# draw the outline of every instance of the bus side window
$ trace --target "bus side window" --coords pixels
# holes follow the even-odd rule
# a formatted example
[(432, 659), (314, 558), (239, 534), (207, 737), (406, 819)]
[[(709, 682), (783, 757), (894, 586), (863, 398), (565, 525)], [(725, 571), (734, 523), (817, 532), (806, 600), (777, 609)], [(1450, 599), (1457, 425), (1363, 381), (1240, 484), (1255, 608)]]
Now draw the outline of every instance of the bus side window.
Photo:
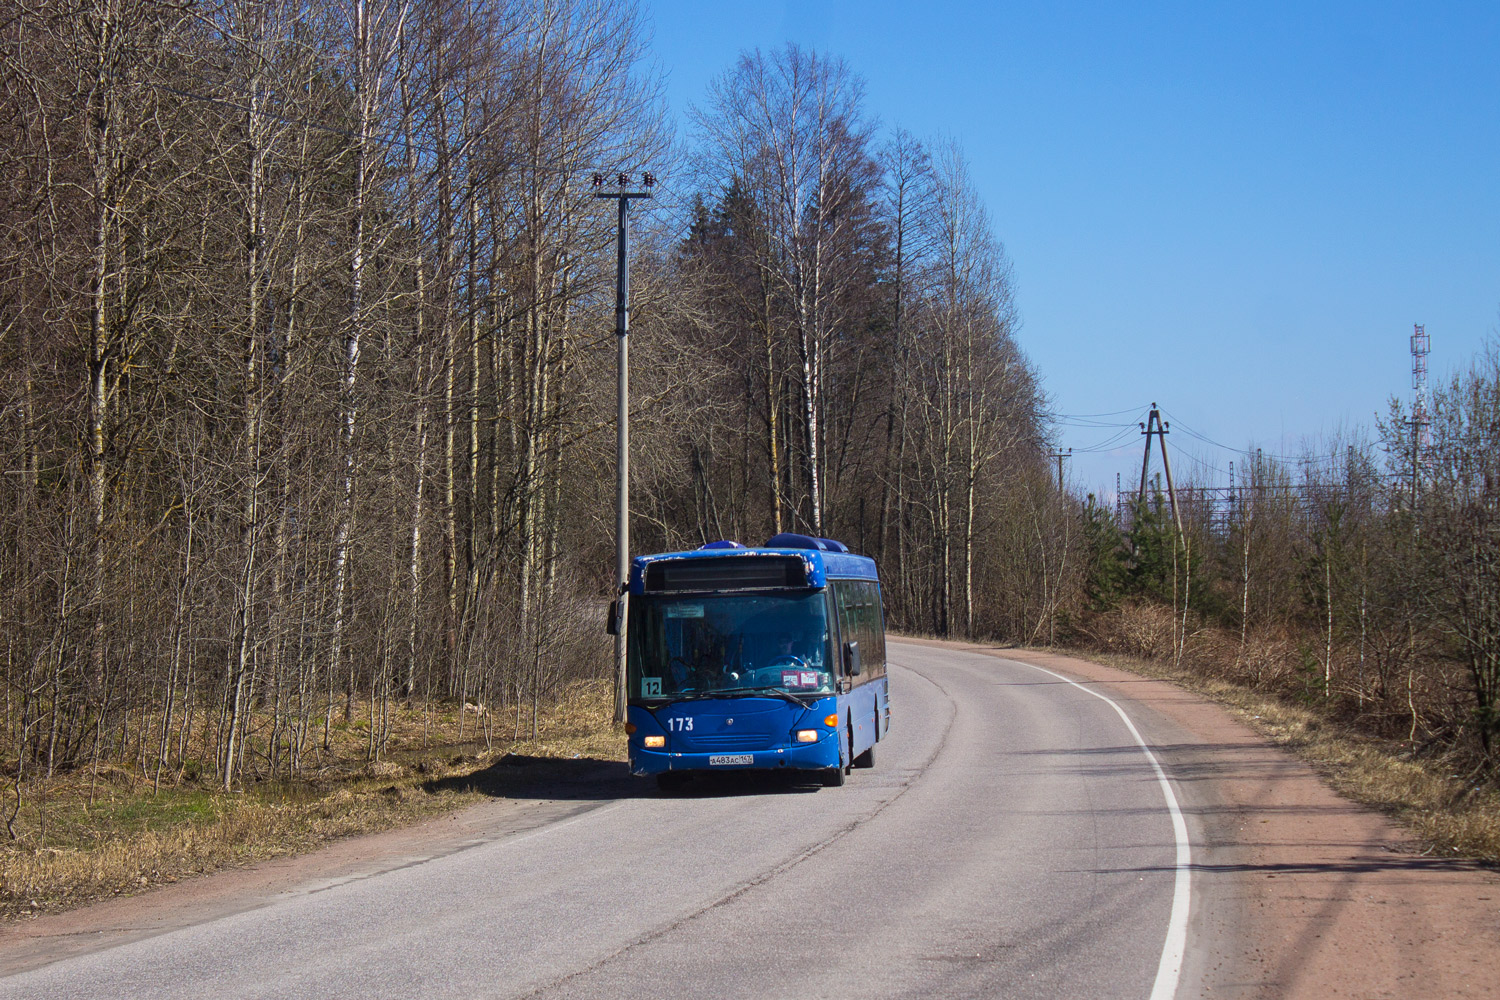
[(840, 620), (836, 586), (831, 581), (825, 593), (827, 624), (827, 639), (831, 657), (828, 661), (828, 670), (837, 675), (840, 671), (841, 655), (844, 627)]
[(851, 584), (846, 581), (834, 581), (831, 586), (835, 599), (839, 628), (839, 654), (840, 672), (843, 672), (843, 644), (853, 641), (857, 641), (861, 638), (853, 612), (852, 603), (853, 597)]
[(866, 593), (867, 603), (866, 611), (870, 642), (870, 660), (875, 676), (885, 675), (885, 639), (883, 621), (883, 611), (878, 583), (871, 582), (863, 585)]
[(870, 581), (841, 580), (832, 582), (831, 589), (834, 594), (840, 630), (840, 643), (858, 641), (861, 654), (863, 679), (869, 680), (885, 675), (885, 647), (882, 611), (878, 584)]

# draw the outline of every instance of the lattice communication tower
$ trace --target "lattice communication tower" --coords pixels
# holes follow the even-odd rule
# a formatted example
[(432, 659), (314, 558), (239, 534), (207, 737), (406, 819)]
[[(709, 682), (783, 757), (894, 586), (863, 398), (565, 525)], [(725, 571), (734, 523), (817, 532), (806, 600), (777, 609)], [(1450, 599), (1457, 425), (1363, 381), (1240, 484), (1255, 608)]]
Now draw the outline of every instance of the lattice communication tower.
[(1414, 331), (1411, 337), (1413, 401), (1411, 423), (1413, 427), (1415, 456), (1418, 463), (1423, 466), (1430, 465), (1431, 438), (1430, 399), (1427, 379), (1428, 373), (1428, 356), (1430, 352), (1430, 339), (1423, 324), (1414, 324)]

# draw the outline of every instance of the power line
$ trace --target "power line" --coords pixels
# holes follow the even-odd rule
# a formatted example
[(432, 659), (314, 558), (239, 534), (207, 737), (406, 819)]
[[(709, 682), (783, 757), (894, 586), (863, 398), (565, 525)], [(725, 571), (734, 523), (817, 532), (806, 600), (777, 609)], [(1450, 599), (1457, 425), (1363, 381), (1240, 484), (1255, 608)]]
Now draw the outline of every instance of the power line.
[(1179, 454), (1201, 469), (1216, 473), (1222, 476), (1228, 476), (1227, 471), (1188, 451), (1179, 451)]
[(1234, 448), (1212, 439), (1183, 422), (1178, 416), (1162, 407), (1162, 412), (1171, 418), (1178, 428), (1202, 443), (1218, 448), (1236, 455), (1250, 456), (1252, 453), (1281, 462), (1308, 465), (1313, 465), (1333, 461), (1333, 457), (1268, 453), (1260, 448)]
[(1069, 426), (1103, 428), (1136, 426), (1146, 411), (1137, 411), (1127, 420), (1121, 421), (1096, 419), (1084, 417), (1064, 415), (1056, 415), (1052, 417), (1051, 422), (1060, 425)]
[(1162, 407), (1162, 412), (1166, 414), (1178, 425), (1179, 429), (1185, 432), (1190, 436), (1206, 444), (1239, 454), (1245, 453), (1245, 449), (1238, 449), (1225, 445), (1210, 438), (1188, 425), (1175, 414)]
[(1149, 409), (1148, 403), (1121, 410), (1090, 414), (1055, 414), (1053, 419), (1075, 419), (1098, 418), (1128, 414), (1138, 415), (1145, 412)]
[(1139, 421), (1133, 420), (1126, 422), (1113, 422), (1082, 420), (1078, 421), (1066, 420), (1055, 420), (1051, 422), (1056, 426), (1083, 429), (1092, 429), (1127, 428), (1137, 426)]
[(1104, 440), (1090, 446), (1076, 448), (1075, 451), (1080, 454), (1104, 452), (1114, 450), (1128, 437), (1133, 435), (1137, 428), (1137, 424), (1130, 424)]

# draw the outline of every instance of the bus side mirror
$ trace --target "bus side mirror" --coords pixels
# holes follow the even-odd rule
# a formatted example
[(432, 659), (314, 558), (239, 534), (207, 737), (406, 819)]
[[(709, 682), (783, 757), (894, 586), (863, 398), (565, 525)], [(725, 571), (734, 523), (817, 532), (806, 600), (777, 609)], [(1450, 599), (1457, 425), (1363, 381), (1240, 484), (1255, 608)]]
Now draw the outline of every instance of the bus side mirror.
[(606, 625), (606, 634), (614, 636), (619, 634), (619, 601), (612, 601), (609, 606), (608, 617)]
[(861, 673), (862, 667), (858, 641), (844, 642), (843, 650), (844, 668), (849, 675), (857, 676)]

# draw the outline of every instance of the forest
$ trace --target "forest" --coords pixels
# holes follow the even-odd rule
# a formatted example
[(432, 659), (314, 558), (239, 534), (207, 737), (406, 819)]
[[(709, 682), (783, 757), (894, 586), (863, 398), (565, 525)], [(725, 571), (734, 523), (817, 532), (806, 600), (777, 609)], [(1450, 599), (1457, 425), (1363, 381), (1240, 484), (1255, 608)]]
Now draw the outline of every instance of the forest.
[(1081, 513), (1088, 568), (1066, 629), (1069, 644), (1167, 662), (1200, 677), (1225, 680), (1306, 706), (1355, 733), (1382, 739), (1402, 757), (1442, 761), (1459, 776), (1493, 784), (1500, 741), (1500, 348), (1492, 342), (1415, 407), (1392, 399), (1387, 417), (1369, 431), (1358, 428), (1312, 444), (1299, 456), (1269, 456), (1252, 449), (1227, 504), (1211, 504), (1189, 483), (1173, 502), (1169, 491), (1151, 487), (1116, 511), (1090, 497)]
[(632, 210), (633, 547), (645, 552), (796, 530), (843, 538), (884, 564), (890, 627), (945, 634), (1047, 637), (1079, 568), (1074, 505), (1048, 479), (1040, 382), (1017, 346), (1010, 268), (956, 146), (877, 128), (857, 74), (837, 58), (797, 47), (743, 54), (678, 130), (664, 106), (641, 10), (624, 0), (546, 0), (542, 3), (244, 0), (8, 0), (0, 6), (0, 161), (13, 182), (0, 191), (0, 624), (6, 701), (0, 753), (20, 804), (27, 781), (113, 761), (157, 783), (190, 780), (223, 787), (308, 773), (338, 725), (365, 718), (369, 759), (384, 752), (393, 705), (473, 703), (477, 726), (523, 729), (576, 678), (609, 676), (604, 610), (613, 584), (614, 204), (594, 197), (594, 174), (656, 174), (656, 199)]
[(473, 726), (523, 731), (576, 680), (610, 676), (604, 620), (613, 585), (615, 203), (595, 197), (593, 177), (653, 173), (658, 184), (632, 211), (632, 547), (642, 553), (797, 530), (843, 540), (881, 565), (888, 627), (902, 632), (1114, 651), (1167, 661), (1298, 699), (1378, 735), (1492, 770), (1500, 726), (1500, 358), (1491, 350), (1441, 389), (1421, 435), (1398, 405), (1371, 438), (1358, 431), (1298, 460), (1255, 460), (1227, 517), (1156, 493), (1124, 509), (1062, 488), (1047, 463), (1055, 435), (1041, 378), (1023, 354), (1012, 267), (956, 143), (878, 124), (855, 67), (800, 46), (744, 53), (680, 121), (666, 107), (643, 12), (628, 0), (201, 0), (0, 0), (0, 233), (0, 638), (5, 696), (0, 758), (19, 810), (27, 782), (112, 762), (156, 783), (193, 781), (225, 789), (314, 771), (335, 727), (363, 718), (367, 759), (381, 758), (398, 705), (475, 706)]

